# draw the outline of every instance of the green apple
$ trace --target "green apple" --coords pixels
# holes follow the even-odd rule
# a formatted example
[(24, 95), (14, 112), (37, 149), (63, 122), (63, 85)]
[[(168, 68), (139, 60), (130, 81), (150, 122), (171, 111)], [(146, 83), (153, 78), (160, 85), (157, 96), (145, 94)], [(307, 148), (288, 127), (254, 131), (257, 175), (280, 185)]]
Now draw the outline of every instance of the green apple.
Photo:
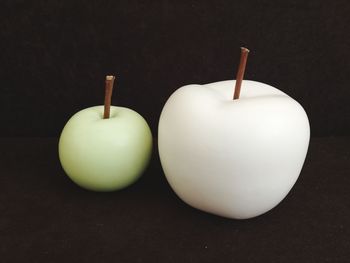
[(84, 109), (72, 116), (65, 126), (61, 134), (59, 142), (59, 155), (60, 161), (65, 172), (75, 183), (84, 188), (96, 191), (112, 191), (121, 189), (127, 187), (138, 179), (146, 168), (151, 156), (152, 148), (152, 135), (149, 127), (147, 123), (140, 114), (130, 109), (123, 107), (108, 106), (108, 117), (104, 119), (104, 105)]

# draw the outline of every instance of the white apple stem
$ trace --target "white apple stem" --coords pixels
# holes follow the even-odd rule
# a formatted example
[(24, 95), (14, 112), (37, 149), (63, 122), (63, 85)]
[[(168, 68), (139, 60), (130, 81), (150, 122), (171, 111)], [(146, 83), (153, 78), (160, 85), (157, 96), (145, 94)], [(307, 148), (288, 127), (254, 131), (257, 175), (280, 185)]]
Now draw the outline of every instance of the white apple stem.
[(249, 51), (247, 48), (243, 47), (241, 47), (241, 54), (239, 66), (238, 71), (236, 77), (236, 81), (235, 85), (234, 96), (233, 98), (234, 100), (239, 99), (242, 81), (243, 80), (246, 66), (247, 59)]
[(113, 88), (115, 77), (116, 76), (106, 76), (105, 85), (105, 94), (104, 109), (104, 113), (103, 117), (104, 119), (108, 119), (110, 116), (111, 96), (112, 97)]

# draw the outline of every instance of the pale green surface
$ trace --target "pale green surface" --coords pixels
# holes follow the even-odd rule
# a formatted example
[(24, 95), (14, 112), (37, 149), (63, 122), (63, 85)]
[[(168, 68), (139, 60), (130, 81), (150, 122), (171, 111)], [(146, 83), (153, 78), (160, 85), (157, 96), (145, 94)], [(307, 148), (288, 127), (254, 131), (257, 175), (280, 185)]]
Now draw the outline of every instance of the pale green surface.
[(128, 108), (111, 106), (110, 115), (110, 119), (102, 119), (104, 106), (96, 106), (90, 108), (84, 109), (72, 116), (63, 129), (59, 142), (59, 157), (63, 168), (69, 177), (76, 183), (82, 187), (90, 190), (99, 191), (111, 191), (120, 189), (128, 186), (139, 178), (146, 167), (150, 159), (152, 148), (152, 135), (149, 127), (145, 120), (136, 112)]

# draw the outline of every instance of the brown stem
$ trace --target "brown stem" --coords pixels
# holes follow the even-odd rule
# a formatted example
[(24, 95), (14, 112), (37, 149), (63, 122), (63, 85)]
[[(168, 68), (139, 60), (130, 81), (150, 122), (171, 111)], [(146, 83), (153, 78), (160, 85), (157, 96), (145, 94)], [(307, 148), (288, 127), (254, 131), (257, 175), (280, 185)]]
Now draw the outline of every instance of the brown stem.
[(104, 119), (108, 119), (110, 116), (111, 96), (112, 97), (113, 88), (115, 77), (113, 76), (106, 76), (105, 85), (105, 94), (104, 109), (104, 113), (103, 117)]
[(247, 59), (249, 51), (247, 48), (243, 47), (241, 47), (241, 54), (239, 66), (238, 71), (236, 77), (236, 81), (235, 86), (234, 95), (233, 99), (239, 99), (241, 87), (242, 82), (244, 75)]

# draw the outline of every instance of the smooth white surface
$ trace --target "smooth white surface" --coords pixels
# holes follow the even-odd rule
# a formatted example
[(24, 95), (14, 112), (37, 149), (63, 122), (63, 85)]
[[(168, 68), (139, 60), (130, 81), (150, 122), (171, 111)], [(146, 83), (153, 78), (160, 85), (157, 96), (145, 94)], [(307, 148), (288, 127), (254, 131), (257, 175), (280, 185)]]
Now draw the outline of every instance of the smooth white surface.
[(166, 103), (161, 114), (158, 129), (158, 140), (160, 159), (166, 178), (177, 195), (185, 202), (198, 209), (225, 217), (240, 219), (254, 217), (266, 212), (276, 206), (288, 193), (296, 181), (302, 168), (308, 148), (310, 133), (309, 122), (305, 112), (298, 102), (276, 88), (259, 82), (244, 80), (242, 84), (240, 100), (232, 100), (235, 81), (231, 80), (202, 85), (190, 85), (182, 87), (172, 94)]

